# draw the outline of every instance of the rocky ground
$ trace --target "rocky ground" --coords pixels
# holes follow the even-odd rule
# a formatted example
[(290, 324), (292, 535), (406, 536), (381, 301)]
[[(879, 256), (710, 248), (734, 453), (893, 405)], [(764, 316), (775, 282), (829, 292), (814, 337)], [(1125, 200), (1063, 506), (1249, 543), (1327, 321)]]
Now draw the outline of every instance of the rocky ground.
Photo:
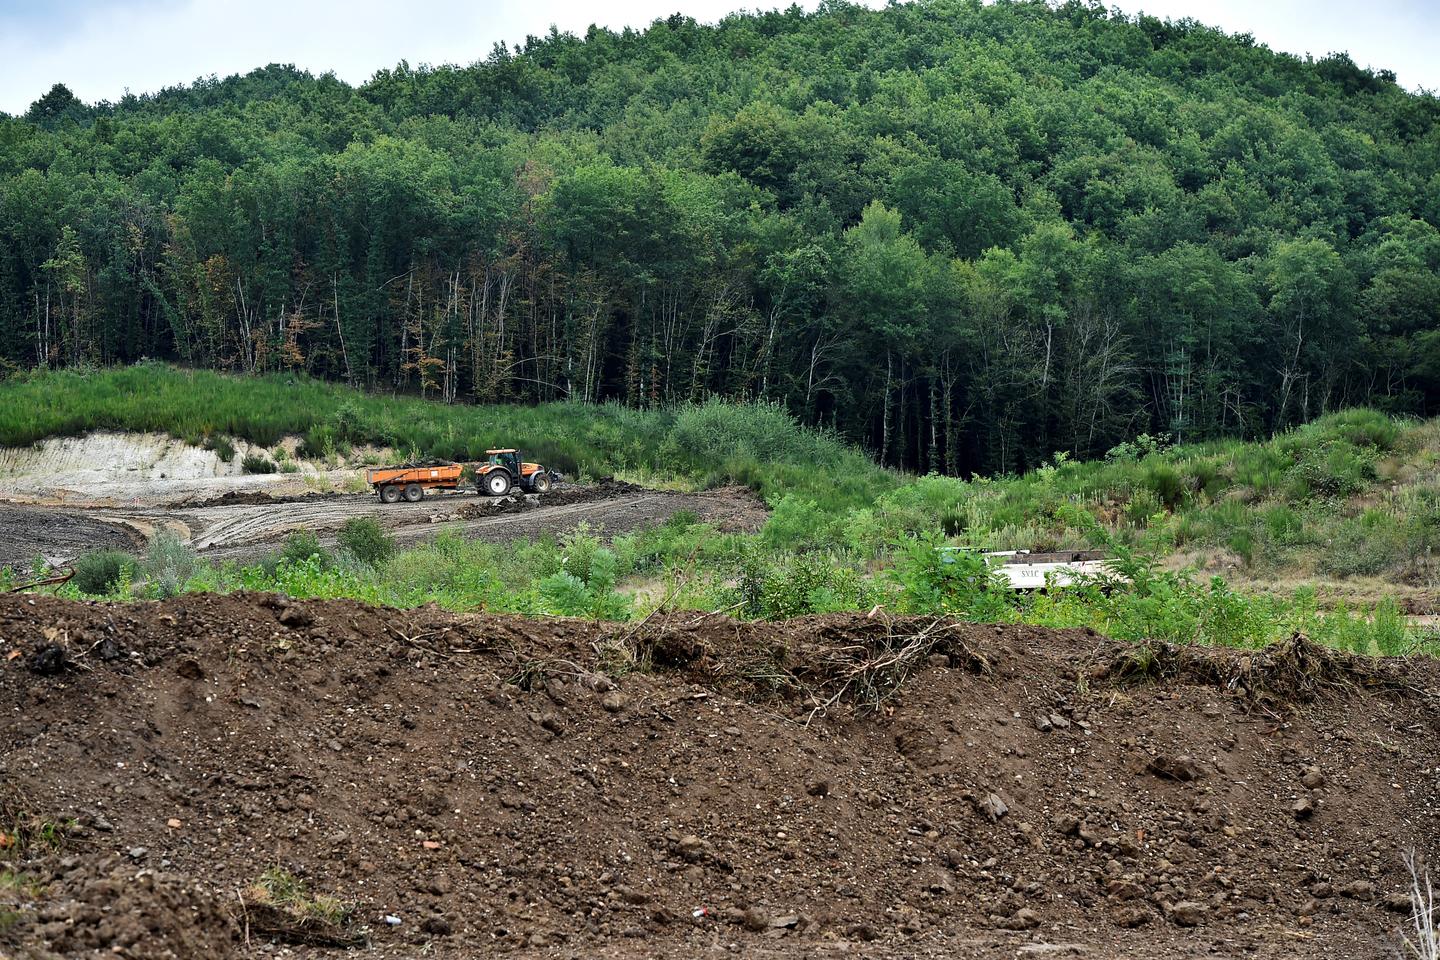
[[(25, 957), (512, 956), (532, 957), (1395, 957), (1409, 908), (1401, 852), (1435, 853), (1440, 771), (1440, 669), (1432, 661), (1378, 662), (1344, 657), (1298, 642), (1247, 655), (1158, 648), (1143, 656), (1090, 633), (841, 615), (762, 625), (686, 613), (627, 625), (389, 610), (250, 595), (190, 595), (162, 604), (102, 605), (13, 596), (0, 599), (0, 858), (0, 953)], [(325, 911), (303, 898), (279, 910), (256, 886), (277, 870), (347, 908)]]

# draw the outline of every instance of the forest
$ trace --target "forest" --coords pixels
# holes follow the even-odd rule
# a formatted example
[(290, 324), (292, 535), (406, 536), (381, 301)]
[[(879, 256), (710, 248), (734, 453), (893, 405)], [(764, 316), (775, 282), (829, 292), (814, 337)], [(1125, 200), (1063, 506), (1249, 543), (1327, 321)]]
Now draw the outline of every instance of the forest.
[(396, 65), (357, 87), (281, 65), (99, 104), (82, 104), (60, 81), (21, 117), (0, 116), (0, 364), (10, 371), (120, 364), (151, 358), (216, 370), (304, 375), (455, 403), (613, 402), (646, 409), (717, 397), (771, 403), (862, 446), (885, 465), (957, 475), (1026, 471), (1056, 455), (1095, 456), (1143, 432), (1185, 442), (1263, 436), (1356, 403), (1402, 415), (1440, 412), (1440, 101), (1341, 55), (1301, 59), (1193, 22), (1122, 16), (1095, 4), (922, 0), (873, 10), (844, 3), (733, 15), (712, 26), (678, 15), (641, 30), (548, 33), (464, 66)]

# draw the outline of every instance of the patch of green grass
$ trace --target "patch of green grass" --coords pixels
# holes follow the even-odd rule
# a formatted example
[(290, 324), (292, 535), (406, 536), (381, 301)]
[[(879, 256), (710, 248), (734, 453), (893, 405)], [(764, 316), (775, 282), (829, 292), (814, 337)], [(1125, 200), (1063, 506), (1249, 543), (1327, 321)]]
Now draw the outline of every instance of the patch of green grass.
[(355, 904), (330, 895), (312, 893), (307, 883), (284, 868), (273, 867), (263, 872), (247, 891), (250, 902), (271, 906), (289, 915), (301, 923), (317, 923), (332, 927), (341, 927), (348, 923), (355, 910)]

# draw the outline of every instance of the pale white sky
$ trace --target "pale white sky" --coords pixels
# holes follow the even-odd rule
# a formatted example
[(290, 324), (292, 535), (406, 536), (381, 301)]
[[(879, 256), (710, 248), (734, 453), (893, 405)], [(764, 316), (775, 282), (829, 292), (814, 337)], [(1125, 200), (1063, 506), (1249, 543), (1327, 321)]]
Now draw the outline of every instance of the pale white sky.
[[(555, 26), (580, 33), (593, 21), (608, 27), (641, 26), (679, 10), (704, 22), (714, 21), (748, 0), (610, 0), (602, 4), (562, 0), (527, 0), (523, 3), (486, 0), (223, 0), (0, 0), (0, 110), (18, 114), (56, 82), (66, 83), (82, 100), (118, 99), (127, 89), (140, 93), (214, 74), (224, 76), (272, 63), (292, 63), (317, 73), (332, 70), (345, 81), (361, 84), (378, 69), (399, 62), (468, 64), (486, 56), (497, 39), (512, 43)], [(1128, 12), (1144, 11), (1162, 17), (1189, 17), (1235, 32), (1248, 32), (1274, 49), (1319, 55), (1346, 49), (1360, 65), (1393, 69), (1403, 85), (1440, 91), (1440, 0), (1110, 0)]]

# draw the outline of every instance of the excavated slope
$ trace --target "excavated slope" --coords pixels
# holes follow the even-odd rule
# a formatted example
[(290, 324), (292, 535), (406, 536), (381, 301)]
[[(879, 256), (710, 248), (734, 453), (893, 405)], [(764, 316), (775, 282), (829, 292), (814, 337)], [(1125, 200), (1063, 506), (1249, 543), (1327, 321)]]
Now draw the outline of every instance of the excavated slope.
[[(126, 957), (271, 956), (281, 936), (292, 955), (617, 957), (1393, 957), (1409, 907), (1401, 851), (1437, 849), (1438, 677), (1434, 662), (1376, 662), (1330, 655), (1302, 642), (1248, 656), (1165, 649), (1141, 658), (1092, 633), (841, 616), (759, 625), (681, 613), (636, 626), (378, 609), (349, 602), (299, 603), (259, 595), (190, 595), (165, 604), (106, 605), (11, 597), (0, 600), (0, 788), (19, 882), (0, 887), (0, 955)], [(277, 866), (356, 907), (343, 929), (278, 923), (249, 892), (261, 872)]]

